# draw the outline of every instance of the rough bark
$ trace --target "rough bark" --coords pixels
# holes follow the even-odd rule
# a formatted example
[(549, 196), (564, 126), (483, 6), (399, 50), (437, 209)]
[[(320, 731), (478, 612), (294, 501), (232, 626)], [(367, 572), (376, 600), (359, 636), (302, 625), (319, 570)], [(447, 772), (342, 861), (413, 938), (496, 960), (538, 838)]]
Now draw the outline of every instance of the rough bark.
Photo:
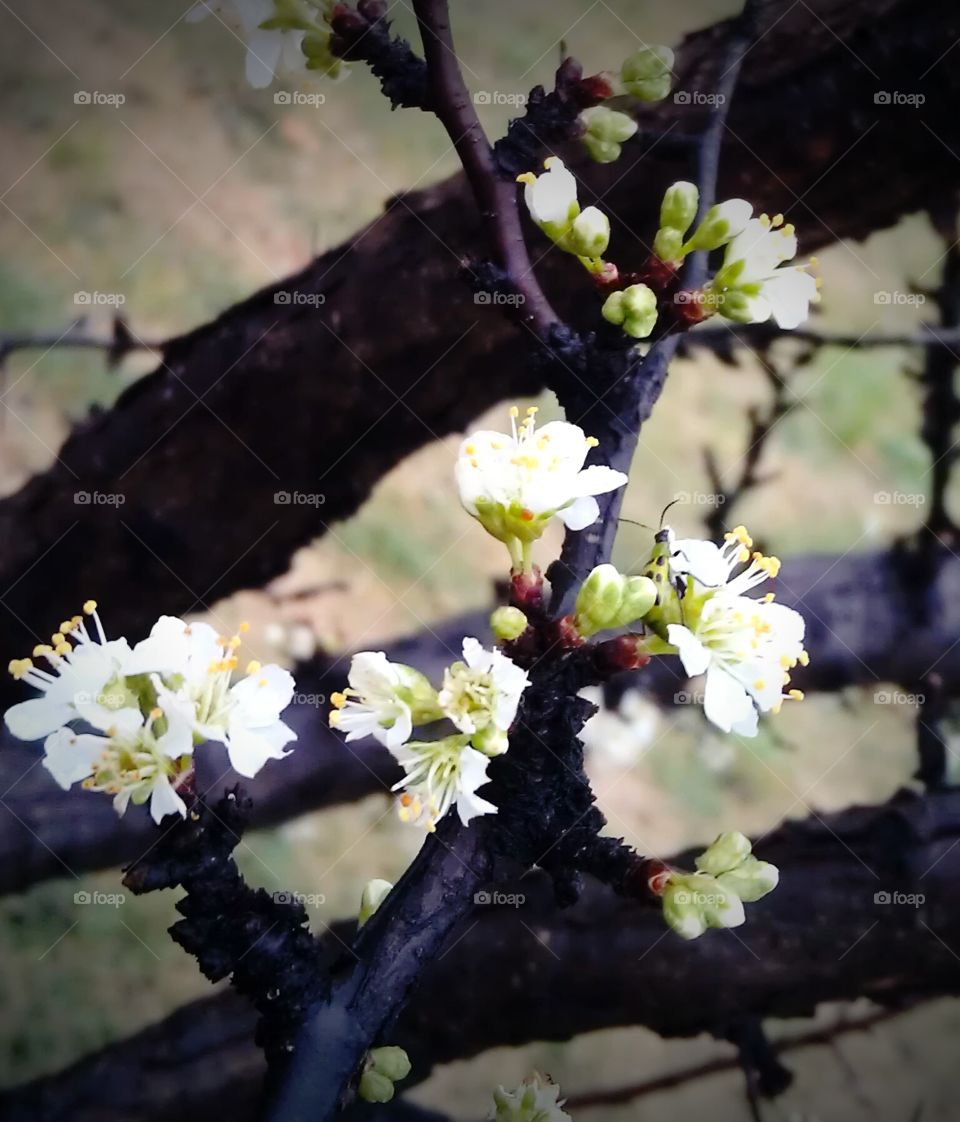
[[(65, 443), (54, 466), (0, 504), (0, 576), (10, 649), (31, 647), (88, 596), (101, 596), (117, 629), (143, 630), (162, 609), (182, 613), (283, 572), (294, 550), (358, 508), (378, 478), (414, 449), (455, 430), (502, 398), (540, 388), (527, 362), (527, 339), (492, 308), (477, 305), (461, 274), (463, 261), (485, 256), (480, 225), (462, 176), (424, 191), (393, 199), (382, 217), (300, 273), (230, 309), (215, 321), (167, 343), (162, 367), (129, 389), (110, 412), (90, 418)], [(958, 31), (960, 13), (946, 0), (918, 6), (904, 0), (869, 6), (860, 0), (821, 0), (812, 7), (779, 0), (765, 7), (766, 33), (748, 55), (729, 123), (720, 193), (744, 195), (770, 211), (782, 210), (798, 224), (806, 251), (840, 238), (861, 238), (957, 189), (960, 165), (936, 136), (950, 137), (960, 81), (956, 66), (936, 62)], [(698, 111), (670, 100), (643, 115), (651, 139), (634, 143), (616, 165), (582, 167), (587, 199), (597, 196), (612, 216), (619, 263), (634, 268), (645, 256), (662, 190), (672, 179), (689, 176), (686, 144), (674, 142), (699, 127)], [(719, 25), (689, 37), (680, 53), (677, 88), (686, 92), (714, 90), (716, 49), (727, 29)], [(583, 296), (582, 275), (560, 254), (546, 254), (540, 270), (549, 295), (565, 317)], [(874, 104), (877, 91), (903, 89), (907, 74), (927, 98), (921, 109)], [(279, 491), (323, 496), (323, 506), (275, 503)], [(323, 296), (322, 304), (275, 303), (278, 291)], [(123, 497), (123, 505), (75, 502), (76, 493)], [(574, 322), (593, 323), (595, 309), (574, 309)]]
[[(450, 939), (449, 950), (430, 964), (390, 1039), (407, 1048), (416, 1065), (411, 1085), (437, 1064), (473, 1055), (492, 1047), (562, 1039), (603, 1027), (642, 1025), (666, 1037), (686, 1037), (707, 1031), (727, 1038), (749, 1017), (808, 1017), (820, 1003), (866, 997), (888, 1009), (960, 990), (960, 961), (952, 950), (960, 939), (960, 912), (954, 888), (960, 872), (960, 792), (945, 792), (923, 798), (902, 793), (884, 807), (855, 809), (782, 827), (759, 843), (758, 853), (782, 868), (781, 886), (766, 900), (748, 908), (748, 923), (735, 934), (717, 931), (690, 945), (667, 933), (656, 910), (620, 899), (593, 883), (574, 908), (559, 912), (544, 877), (532, 876), (502, 890), (523, 893), (521, 906), (479, 904)], [(256, 1118), (264, 1062), (251, 1040), (254, 1015), (233, 993), (222, 993), (184, 1007), (166, 1020), (55, 1075), (7, 1093), (0, 1102), (3, 1122), (165, 1122), (204, 1122), (215, 1111), (242, 1122)], [(352, 927), (346, 923), (336, 934), (347, 937)], [(675, 860), (689, 867), (690, 853)]]

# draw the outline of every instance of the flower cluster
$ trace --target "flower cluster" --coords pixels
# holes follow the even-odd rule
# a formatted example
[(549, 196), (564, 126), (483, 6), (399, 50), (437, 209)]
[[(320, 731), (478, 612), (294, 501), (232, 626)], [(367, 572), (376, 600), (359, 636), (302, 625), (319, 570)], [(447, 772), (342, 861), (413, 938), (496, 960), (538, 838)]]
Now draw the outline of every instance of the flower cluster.
[(668, 646), (664, 648), (678, 653), (689, 676), (706, 675), (704, 706), (706, 717), (724, 731), (749, 736), (756, 735), (759, 712), (778, 712), (784, 698), (803, 699), (799, 689), (784, 690), (794, 666), (809, 662), (803, 646), (804, 619), (797, 611), (774, 602), (773, 592), (758, 600), (745, 594), (778, 574), (780, 561), (751, 550), (753, 542), (743, 525), (727, 533), (723, 547), (707, 541), (675, 539), (669, 528), (657, 535), (661, 539), (644, 571), (660, 588), (659, 603), (645, 616), (645, 622)]
[(651, 884), (651, 889), (662, 898), (664, 917), (669, 926), (684, 939), (695, 939), (711, 928), (729, 928), (739, 926), (745, 922), (744, 904), (757, 901), (774, 889), (780, 879), (776, 866), (753, 857), (749, 839), (739, 832), (729, 832), (721, 835), (695, 862), (697, 872), (691, 874), (672, 869), (666, 875), (658, 874)]
[(536, 407), (529, 408), (525, 419), (518, 425), (519, 412), (515, 406), (511, 410), (511, 434), (483, 430), (472, 433), (462, 443), (454, 471), (462, 505), (493, 536), (508, 545), (514, 573), (531, 570), (531, 543), (541, 537), (550, 519), (557, 518), (570, 529), (580, 530), (598, 520), (599, 508), (595, 496), (615, 490), (628, 482), (625, 474), (602, 465), (583, 466), (588, 452), (598, 443), (575, 424), (556, 421), (536, 429)]
[(493, 1092), (493, 1103), (487, 1117), (492, 1122), (572, 1122), (570, 1115), (562, 1109), (564, 1103), (559, 1097), (561, 1088), (547, 1076), (534, 1072), (515, 1091), (507, 1091), (502, 1085)]
[[(474, 638), (463, 639), (463, 659), (446, 668), (440, 691), (434, 689), (424, 675), (410, 667), (389, 661), (383, 652), (361, 652), (353, 657), (348, 676), (349, 688), (332, 696), (331, 726), (345, 732), (347, 742), (370, 734), (387, 747), (406, 773), (393, 789), (405, 791), (399, 800), (401, 819), (433, 828), (453, 805), (465, 826), (476, 816), (497, 812), (497, 807), (476, 794), (487, 781), (489, 759), (509, 749), (509, 731), (528, 680), (525, 672), (498, 650), (487, 650)], [(449, 721), (458, 731), (434, 740), (410, 740), (414, 726)]]
[(545, 160), (543, 173), (538, 176), (530, 171), (518, 176), (518, 182), (524, 183), (524, 200), (532, 219), (557, 247), (577, 257), (591, 273), (602, 274), (606, 266), (602, 257), (609, 243), (610, 225), (608, 217), (594, 205), (581, 210), (578, 200), (576, 179), (557, 156), (551, 156)]
[(345, 64), (331, 53), (328, 20), (334, 8), (334, 0), (200, 0), (187, 14), (188, 22), (197, 22), (211, 15), (223, 23), (247, 45), (246, 79), (255, 89), (270, 86), (275, 77), (301, 78), (309, 71), (336, 78), (346, 74)]
[(781, 328), (795, 328), (808, 317), (810, 304), (818, 300), (818, 280), (807, 271), (807, 265), (785, 265), (797, 255), (797, 241), (793, 225), (784, 224), (783, 215), (753, 217), (752, 204), (742, 199), (731, 199), (710, 208), (691, 234), (690, 229), (698, 210), (699, 194), (696, 185), (683, 181), (673, 184), (665, 194), (661, 209), (660, 224), (654, 243), (655, 253), (661, 260), (675, 267), (692, 251), (725, 248), (723, 263), (713, 278), (695, 298), (704, 315), (718, 314), (738, 323), (764, 322), (772, 317)]
[(281, 667), (249, 662), (246, 676), (232, 683), (241, 637), (221, 638), (211, 626), (162, 616), (146, 638), (131, 648), (126, 639), (107, 640), (94, 600), (87, 601), (82, 614), (63, 621), (49, 644), (39, 644), (28, 658), (11, 660), (9, 673), (40, 691), (40, 695), (11, 707), (4, 718), (12, 734), (26, 741), (45, 739), (44, 765), (64, 790), (81, 781), (84, 788), (110, 794), (120, 815), (130, 802), (148, 803), (155, 822), (172, 813), (186, 814), (186, 806), (178, 790), (189, 775), (194, 746), (209, 740), (225, 744), (234, 770), (250, 778), (270, 759), (283, 758), (286, 745), (297, 737), (279, 717), (293, 697), (293, 678)]

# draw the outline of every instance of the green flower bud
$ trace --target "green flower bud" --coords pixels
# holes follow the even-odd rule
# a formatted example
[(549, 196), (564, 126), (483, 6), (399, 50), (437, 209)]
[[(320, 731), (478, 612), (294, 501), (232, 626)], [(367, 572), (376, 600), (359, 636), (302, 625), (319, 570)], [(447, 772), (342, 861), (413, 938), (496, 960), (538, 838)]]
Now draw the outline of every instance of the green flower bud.
[(594, 568), (582, 584), (576, 600), (575, 611), (576, 626), (581, 635), (587, 637), (601, 630), (613, 626), (625, 592), (626, 580), (612, 564), (603, 564)]
[(628, 578), (616, 622), (616, 626), (627, 626), (644, 617), (653, 606), (657, 598), (657, 588), (653, 581), (645, 576), (635, 576)]
[(665, 262), (678, 262), (684, 257), (683, 244), (683, 235), (679, 230), (671, 227), (661, 227), (655, 236), (654, 245), (654, 252), (659, 259)]
[(673, 229), (684, 235), (695, 219), (699, 202), (699, 190), (695, 184), (685, 181), (678, 181), (668, 188), (664, 195), (660, 213), (660, 226)]
[(512, 641), (520, 637), (528, 626), (527, 616), (519, 609), (511, 606), (501, 606), (491, 614), (490, 623), (493, 634), (502, 641)]
[(609, 218), (595, 206), (586, 208), (577, 215), (568, 231), (558, 243), (562, 249), (581, 257), (600, 258), (609, 245), (610, 225)]
[(361, 1076), (358, 1089), (360, 1097), (369, 1103), (387, 1103), (394, 1097), (394, 1085), (391, 1080), (373, 1069), (364, 1072)]
[(490, 757), (494, 757), (502, 754), (507, 751), (509, 744), (508, 734), (491, 723), (471, 736), (471, 744), (477, 750)]
[(698, 871), (715, 877), (737, 868), (751, 853), (751, 842), (744, 834), (734, 831), (723, 833), (696, 859), (695, 864)]
[(579, 118), (586, 127), (582, 139), (592, 159), (601, 163), (613, 162), (620, 156), (622, 143), (634, 135), (638, 128), (637, 122), (627, 114), (606, 107), (601, 105), (585, 109)]
[(707, 924), (693, 892), (678, 878), (669, 884), (663, 895), (663, 913), (665, 921), (681, 938), (691, 940), (700, 937), (707, 929)]
[(661, 100), (667, 96), (671, 87), (671, 72), (674, 60), (674, 53), (670, 48), (663, 46), (655, 46), (641, 49), (626, 59), (621, 68), (621, 78), (627, 92), (645, 102), (653, 102)]
[(754, 321), (755, 315), (754, 301), (748, 292), (734, 289), (721, 293), (717, 292), (709, 285), (706, 292), (708, 306), (713, 306), (720, 315), (736, 323), (750, 323)]
[(438, 703), (437, 692), (424, 674), (405, 664), (395, 664), (401, 679), (397, 693), (411, 708), (412, 720), (414, 724), (423, 724), (440, 719), (443, 715)]
[(621, 326), (627, 335), (637, 338), (646, 338), (651, 332), (657, 321), (657, 307), (656, 296), (646, 284), (634, 284), (623, 290), (612, 293), (605, 302), (602, 308), (602, 315), (610, 322)]
[(736, 868), (719, 876), (718, 881), (724, 889), (732, 891), (744, 902), (751, 903), (760, 899), (774, 889), (779, 882), (779, 871), (776, 866), (759, 860), (753, 856), (749, 856)]
[(686, 249), (713, 250), (725, 245), (744, 229), (752, 214), (752, 205), (742, 199), (731, 199), (710, 208), (687, 244)]
[(370, 1050), (369, 1059), (372, 1070), (395, 1083), (407, 1077), (411, 1069), (411, 1064), (406, 1052), (398, 1046), (384, 1046)]
[(358, 918), (358, 925), (362, 927), (378, 909), (380, 905), (392, 889), (393, 885), (389, 882), (381, 879), (372, 879), (365, 886), (362, 893)]

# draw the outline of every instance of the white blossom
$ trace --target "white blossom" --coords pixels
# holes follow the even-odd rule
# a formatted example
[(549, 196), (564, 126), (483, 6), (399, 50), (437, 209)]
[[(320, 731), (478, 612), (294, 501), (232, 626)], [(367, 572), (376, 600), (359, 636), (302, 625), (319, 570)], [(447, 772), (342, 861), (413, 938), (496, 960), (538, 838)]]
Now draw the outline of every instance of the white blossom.
[(561, 1088), (546, 1076), (534, 1071), (515, 1091), (508, 1091), (500, 1085), (493, 1095), (493, 1104), (487, 1118), (492, 1122), (572, 1122), (571, 1116), (563, 1109), (564, 1102), (559, 1097)]
[(490, 757), (470, 746), (468, 735), (458, 735), (431, 742), (409, 742), (392, 752), (406, 774), (392, 789), (405, 791), (398, 802), (401, 820), (421, 825), (431, 831), (453, 805), (465, 827), (474, 817), (498, 812), (495, 805), (477, 795), (477, 790), (488, 782), (487, 771)]
[(763, 215), (750, 221), (727, 244), (722, 267), (706, 290), (707, 304), (713, 304), (721, 315), (742, 323), (764, 322), (772, 317), (782, 329), (796, 328), (808, 317), (810, 304), (818, 300), (817, 279), (807, 271), (806, 265), (787, 266), (783, 264), (796, 256), (797, 241), (793, 225), (782, 225), (782, 216), (769, 217)]
[(297, 736), (280, 718), (280, 713), (292, 702), (294, 684), (291, 674), (278, 666), (251, 661), (246, 668), (246, 676), (231, 684), (232, 675), (238, 664), (236, 652), (242, 642), (238, 634), (226, 640), (206, 623), (187, 623), (175, 617), (164, 616), (154, 626), (149, 637), (136, 645), (128, 663), (128, 673), (154, 673), (161, 704), (182, 713), (199, 739), (220, 742), (226, 746), (232, 768), (245, 777), (253, 777), (269, 759), (283, 759), (285, 746)]
[(507, 733), (515, 717), (521, 696), (528, 683), (528, 675), (509, 658), (497, 649), (487, 650), (474, 638), (466, 637), (462, 645), (464, 662), (455, 663), (446, 669), (438, 699), (441, 710), (464, 734), (481, 734), (474, 741), (488, 755), (499, 754), (507, 749)]
[(537, 430), (535, 423), (536, 406), (529, 409), (525, 420), (517, 426), (518, 409), (511, 409), (512, 432), (508, 434), (486, 430), (475, 431), (462, 442), (455, 470), (461, 505), (493, 535), (510, 547), (515, 569), (527, 567), (521, 555), (524, 547), (541, 536), (549, 520), (556, 517), (570, 529), (580, 530), (598, 520), (599, 508), (595, 496), (617, 489), (628, 481), (626, 474), (602, 465), (583, 466), (588, 452), (598, 443), (573, 424), (561, 421), (550, 422)]
[(246, 79), (253, 88), (266, 88), (278, 74), (301, 75), (305, 73), (306, 58), (302, 50), (304, 32), (300, 30), (265, 29), (260, 26), (276, 15), (273, 0), (201, 0), (187, 14), (187, 22), (197, 22), (211, 15), (218, 19), (243, 40), (247, 48), (246, 63)]
[[(124, 686), (123, 679), (131, 652), (126, 639), (107, 640), (97, 610), (96, 602), (91, 600), (84, 605), (84, 612), (92, 621), (96, 631), (91, 635), (82, 616), (63, 621), (49, 643), (35, 646), (32, 658), (14, 659), (8, 664), (11, 675), (40, 691), (40, 696), (13, 705), (5, 714), (6, 723), (13, 736), (26, 741), (42, 739), (75, 720), (82, 720), (102, 731), (111, 727), (131, 730), (139, 727), (142, 717), (136, 698)], [(42, 659), (49, 668), (36, 665), (32, 659)]]
[(434, 720), (441, 716), (436, 704), (436, 694), (424, 676), (412, 668), (389, 660), (384, 652), (366, 652), (353, 655), (348, 675), (349, 688), (331, 696), (334, 707), (329, 716), (330, 726), (344, 732), (347, 742), (371, 735), (389, 749), (394, 752), (409, 739), (415, 722)]
[(158, 824), (165, 815), (176, 813), (186, 817), (186, 805), (175, 789), (174, 782), (180, 768), (177, 764), (193, 753), (192, 726), (176, 708), (158, 708), (149, 713), (136, 730), (113, 730), (106, 735), (76, 733), (67, 727), (59, 729), (48, 737), (45, 743), (44, 766), (64, 790), (81, 781), (85, 789), (104, 792), (113, 796), (115, 809), (122, 815), (131, 800), (136, 804), (149, 802), (151, 815)]

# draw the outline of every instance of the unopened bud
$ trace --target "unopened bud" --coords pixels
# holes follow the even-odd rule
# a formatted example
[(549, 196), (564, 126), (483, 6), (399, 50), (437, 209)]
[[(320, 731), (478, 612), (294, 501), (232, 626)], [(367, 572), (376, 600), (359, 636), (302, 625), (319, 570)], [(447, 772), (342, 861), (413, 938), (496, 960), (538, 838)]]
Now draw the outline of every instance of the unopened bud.
[(411, 1069), (411, 1064), (406, 1052), (398, 1046), (384, 1046), (370, 1050), (369, 1059), (372, 1070), (385, 1077), (395, 1083), (407, 1077)]
[(663, 46), (642, 48), (626, 59), (621, 68), (621, 78), (627, 92), (645, 102), (653, 102), (661, 100), (667, 96), (671, 87), (671, 73), (674, 61), (674, 53), (670, 48)]
[(361, 1075), (358, 1089), (360, 1097), (369, 1103), (386, 1103), (392, 1099), (395, 1091), (393, 1081), (371, 1068)]
[(736, 868), (721, 875), (718, 879), (723, 887), (734, 892), (744, 902), (751, 903), (760, 899), (776, 888), (779, 882), (779, 871), (776, 866), (759, 860), (753, 856), (749, 856)]
[(660, 226), (670, 228), (685, 234), (695, 219), (699, 202), (699, 190), (695, 184), (685, 181), (677, 181), (666, 190), (661, 206), (660, 219)]
[(581, 257), (600, 258), (609, 244), (610, 232), (609, 218), (596, 207), (591, 206), (586, 208), (577, 215), (568, 231), (558, 244), (567, 251)]
[(744, 199), (731, 199), (710, 208), (687, 244), (687, 249), (713, 250), (725, 245), (744, 229), (752, 214), (752, 205)]
[(378, 909), (393, 887), (391, 883), (381, 879), (372, 879), (365, 886), (362, 892), (358, 920), (358, 926), (362, 927)]
[(602, 315), (607, 321), (622, 327), (625, 333), (635, 338), (645, 338), (649, 336), (657, 322), (657, 300), (653, 290), (644, 284), (636, 284), (611, 294), (602, 306)]
[(506, 642), (513, 641), (520, 637), (527, 628), (528, 622), (526, 615), (518, 608), (510, 606), (503, 606), (498, 608), (491, 614), (490, 621), (491, 629), (496, 638)]
[(751, 853), (751, 841), (743, 834), (736, 831), (723, 833), (696, 859), (695, 864), (698, 871), (714, 876), (731, 871), (741, 864)]
[(613, 162), (620, 156), (622, 143), (634, 135), (638, 128), (637, 122), (627, 114), (600, 105), (584, 110), (580, 118), (585, 127), (582, 139), (592, 159), (601, 163)]

